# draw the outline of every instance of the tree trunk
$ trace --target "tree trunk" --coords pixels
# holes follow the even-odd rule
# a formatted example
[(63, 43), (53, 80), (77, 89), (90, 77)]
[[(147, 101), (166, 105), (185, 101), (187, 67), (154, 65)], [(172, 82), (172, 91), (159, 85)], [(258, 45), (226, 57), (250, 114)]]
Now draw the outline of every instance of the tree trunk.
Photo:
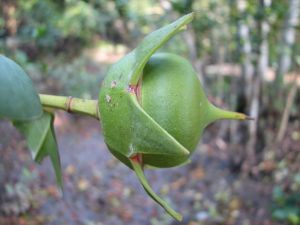
[[(260, 5), (258, 8), (258, 13), (262, 15), (261, 19), (257, 21), (258, 32), (260, 39), (258, 47), (258, 54), (256, 66), (256, 70), (254, 78), (252, 84), (252, 90), (250, 106), (250, 116), (257, 119), (249, 124), (249, 140), (247, 144), (247, 157), (248, 161), (246, 167), (248, 167), (246, 170), (254, 172), (253, 167), (257, 162), (256, 154), (257, 150), (263, 150), (261, 149), (257, 149), (259, 122), (260, 122), (259, 118), (261, 101), (262, 89), (262, 84), (263, 76), (267, 73), (269, 57), (268, 36), (270, 27), (267, 21), (267, 17), (265, 15), (265, 11), (267, 7), (270, 7), (272, 1), (268, 0), (260, 0)], [(260, 139), (261, 142), (264, 138), (262, 135)]]
[[(199, 45), (197, 37), (196, 29), (192, 26), (183, 33), (184, 39), (186, 43), (188, 49), (189, 55), (189, 59), (193, 64), (195, 68), (199, 78), (202, 85), (205, 86), (205, 82), (203, 74), (203, 60), (202, 60), (198, 57), (199, 49), (198, 47)], [(183, 9), (179, 12), (183, 15), (189, 13), (193, 11), (193, 6), (194, 0), (187, 0), (183, 2)]]
[[(247, 17), (247, 10), (246, 12), (247, 2), (244, 0), (236, 0), (236, 9), (238, 14), (237, 29), (237, 37), (239, 45), (239, 52), (238, 54), (241, 59), (241, 77), (236, 79), (233, 85), (233, 89), (237, 91), (237, 96), (235, 100), (235, 109), (241, 112), (246, 112), (249, 108), (249, 104), (251, 97), (251, 92), (253, 76), (253, 66), (251, 61), (252, 55), (252, 48), (251, 44), (250, 37), (249, 27), (245, 18)], [(237, 145), (242, 144), (246, 138), (247, 134), (246, 129), (242, 129), (244, 124), (239, 124), (231, 121), (230, 138), (232, 144)]]
[(15, 17), (16, 11), (16, 1), (14, 0), (2, 0), (0, 4), (1, 16), (3, 17), (4, 21), (4, 28), (5, 32), (4, 36), (13, 36), (16, 34), (17, 30), (17, 21)]
[(296, 37), (295, 27), (299, 25), (299, 16), (300, 0), (289, 0), (289, 7), (286, 16), (281, 40), (279, 57), (278, 66), (276, 73), (276, 84), (278, 88), (283, 82), (283, 78), (285, 73), (286, 74), (287, 73), (291, 66), (292, 47), (295, 42), (295, 35)]

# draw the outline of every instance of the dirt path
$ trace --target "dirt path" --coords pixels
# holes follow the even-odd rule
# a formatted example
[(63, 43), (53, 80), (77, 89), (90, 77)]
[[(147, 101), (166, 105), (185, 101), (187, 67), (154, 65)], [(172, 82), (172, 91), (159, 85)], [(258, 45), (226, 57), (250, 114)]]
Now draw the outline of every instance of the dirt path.
[[(173, 207), (184, 215), (184, 223), (177, 223), (164, 213), (162, 209), (149, 198), (141, 187), (132, 171), (114, 159), (105, 146), (98, 122), (92, 119), (79, 119), (64, 113), (59, 113), (55, 123), (60, 151), (64, 178), (64, 193), (62, 199), (56, 188), (53, 172), (49, 161), (47, 160), (40, 166), (35, 165), (24, 148), (24, 144), (9, 140), (10, 135), (17, 135), (16, 141), (21, 138), (12, 127), (5, 128), (6, 136), (2, 137), (2, 151), (11, 148), (5, 155), (7, 162), (14, 160), (13, 166), (4, 165), (1, 172), (7, 176), (2, 178), (1, 183), (14, 187), (19, 184), (23, 185), (30, 193), (29, 206), (22, 212), (6, 214), (2, 213), (0, 220), (0, 225), (28, 225), (42, 224), (49, 225), (121, 225), (125, 224), (136, 225), (144, 224), (149, 225), (185, 224), (189, 225), (210, 224), (224, 224), (261, 225), (276, 224), (269, 220), (268, 206), (270, 195), (270, 186), (264, 183), (245, 180), (233, 175), (228, 169), (228, 162), (221, 158), (222, 154), (216, 154), (211, 145), (208, 131), (205, 136), (201, 148), (192, 156), (192, 164), (179, 168), (155, 171), (147, 171), (147, 175), (154, 190), (171, 203)], [(24, 167), (30, 171), (24, 178)], [(7, 198), (2, 197), (2, 203), (7, 202)]]

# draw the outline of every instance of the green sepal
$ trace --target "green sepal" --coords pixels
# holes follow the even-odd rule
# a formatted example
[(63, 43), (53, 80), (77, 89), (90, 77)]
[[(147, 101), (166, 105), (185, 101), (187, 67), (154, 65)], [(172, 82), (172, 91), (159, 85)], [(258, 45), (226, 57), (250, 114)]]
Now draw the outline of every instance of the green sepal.
[(128, 158), (138, 153), (154, 155), (167, 155), (187, 158), (189, 151), (183, 146), (149, 116), (140, 106), (137, 101), (135, 96), (131, 94), (124, 94), (121, 99), (116, 98), (114, 93), (111, 93), (111, 101), (105, 107), (101, 107), (105, 104), (101, 104), (100, 108), (101, 121), (106, 142), (109, 148), (115, 156), (128, 166), (128, 162), (125, 157), (120, 157), (120, 154)]
[(145, 190), (151, 198), (165, 209), (165, 211), (175, 219), (179, 221), (182, 221), (182, 215), (171, 208), (167, 202), (162, 199), (153, 191), (148, 182), (147, 179), (144, 174), (141, 164), (137, 161), (133, 159), (130, 159), (130, 161), (135, 172), (140, 182)]
[(24, 71), (20, 66), (10, 59), (0, 54), (0, 118), (6, 118), (12, 120), (26, 121), (37, 118), (42, 115), (42, 107), (37, 93), (33, 86), (31, 81)]
[(54, 121), (54, 115), (48, 112), (44, 112), (40, 118), (30, 121), (14, 121), (13, 124), (24, 136), (27, 142), (28, 147), (31, 153), (32, 157), (36, 162), (41, 163), (43, 159), (47, 156), (49, 156), (53, 167), (55, 172), (57, 184), (62, 190), (63, 184), (61, 168), (60, 159), (53, 123)]
[(134, 154), (143, 153), (141, 154), (164, 155), (175, 155), (179, 157), (185, 157), (189, 155), (189, 151), (165, 130), (144, 111), (141, 107), (137, 101), (135, 96), (131, 96), (132, 101), (130, 101), (132, 112), (132, 116), (135, 129), (132, 130), (132, 139), (131, 141), (133, 149), (132, 148), (133, 152), (129, 152), (131, 153), (126, 156), (130, 157)]
[(142, 74), (143, 69), (150, 58), (156, 51), (175, 35), (182, 30), (186, 25), (192, 21), (194, 17), (194, 13), (190, 13), (180, 18), (174, 22), (153, 32), (146, 36), (136, 49), (134, 49), (131, 53), (134, 58), (135, 63), (131, 69), (129, 74), (130, 80), (130, 84), (137, 84), (138, 81)]

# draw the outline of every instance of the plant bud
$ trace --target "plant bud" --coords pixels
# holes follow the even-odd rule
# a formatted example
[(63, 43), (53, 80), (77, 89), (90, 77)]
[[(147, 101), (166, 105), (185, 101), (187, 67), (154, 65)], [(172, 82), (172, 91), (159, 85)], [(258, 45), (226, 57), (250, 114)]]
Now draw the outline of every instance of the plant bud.
[(104, 138), (109, 149), (115, 157), (134, 170), (147, 193), (171, 215), (178, 220), (182, 219), (181, 215), (176, 212), (163, 200), (153, 192), (146, 179), (143, 172), (143, 168), (166, 168), (186, 164), (189, 160), (190, 155), (195, 149), (205, 127), (210, 123), (219, 119), (246, 119), (247, 117), (243, 114), (225, 111), (214, 106), (208, 101), (202, 87), (192, 66), (185, 58), (169, 53), (153, 53), (193, 19), (193, 14), (189, 14), (174, 22), (148, 35), (139, 46), (111, 67), (102, 85), (99, 95), (99, 109)]

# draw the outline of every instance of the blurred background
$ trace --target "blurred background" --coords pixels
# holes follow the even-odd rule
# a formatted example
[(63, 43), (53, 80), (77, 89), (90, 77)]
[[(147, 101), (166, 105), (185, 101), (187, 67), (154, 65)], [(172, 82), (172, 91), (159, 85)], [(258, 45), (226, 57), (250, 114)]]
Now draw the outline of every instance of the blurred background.
[(26, 70), (40, 93), (64, 95), (96, 99), (100, 85), (108, 67), (136, 46), (146, 34), (166, 24), (191, 11), (197, 12), (195, 19), (185, 32), (175, 37), (164, 46), (162, 50), (179, 54), (189, 59), (193, 64), (209, 98), (216, 105), (248, 114), (256, 119), (252, 122), (220, 121), (207, 128), (190, 164), (180, 168), (145, 172), (156, 191), (185, 217), (182, 223), (175, 222), (156, 204), (144, 192), (132, 171), (114, 159), (105, 146), (98, 121), (57, 111), (55, 125), (60, 152), (65, 186), (63, 198), (56, 187), (54, 174), (49, 161), (45, 160), (42, 165), (36, 165), (31, 159), (23, 137), (6, 121), (0, 121), (0, 225), (7, 225), (108, 225), (130, 224), (169, 225), (181, 224), (192, 225), (239, 225), (300, 224), (300, 70), (300, 30), (299, 22), (300, 0), (171, 0), (10, 0), (0, 0), (0, 52), (15, 60)]

